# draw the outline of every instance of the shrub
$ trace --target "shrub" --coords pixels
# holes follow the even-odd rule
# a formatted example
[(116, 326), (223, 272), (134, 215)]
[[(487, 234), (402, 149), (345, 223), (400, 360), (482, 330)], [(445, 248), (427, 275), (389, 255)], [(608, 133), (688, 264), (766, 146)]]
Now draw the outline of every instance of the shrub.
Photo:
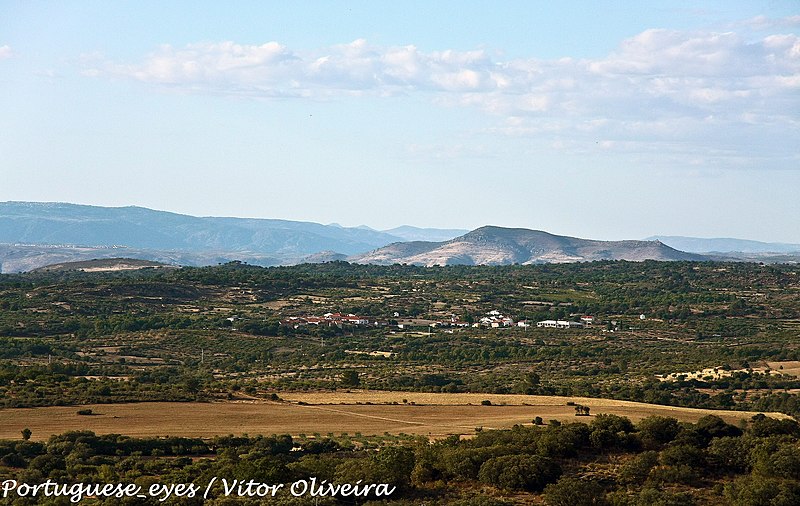
[(670, 417), (654, 416), (650, 416), (640, 421), (637, 426), (642, 441), (648, 446), (657, 446), (668, 443), (674, 439), (682, 429), (676, 419)]
[(739, 473), (743, 473), (749, 471), (751, 466), (749, 457), (754, 444), (753, 440), (743, 437), (723, 437), (713, 439), (707, 449), (708, 457), (709, 462), (713, 468), (723, 471), (733, 471)]
[(764, 476), (771, 476), (789, 479), (796, 479), (800, 478), (800, 450), (793, 445), (783, 445), (775, 451), (759, 455), (758, 459), (754, 466), (754, 471)]
[(619, 474), (619, 482), (625, 484), (639, 484), (644, 482), (647, 478), (650, 472), (658, 463), (658, 452), (652, 451), (646, 451), (631, 459), (622, 465)]
[(689, 445), (678, 445), (668, 447), (661, 452), (659, 459), (662, 465), (676, 466), (685, 465), (696, 468), (703, 468), (706, 464), (705, 452), (702, 450)]
[(596, 482), (572, 477), (565, 477), (554, 483), (547, 485), (544, 491), (544, 497), (547, 504), (551, 506), (596, 506), (609, 504), (605, 498), (605, 491), (603, 487)]
[(725, 485), (724, 494), (729, 503), (738, 506), (756, 506), (770, 504), (783, 505), (800, 504), (800, 486), (795, 482), (749, 475), (738, 478), (733, 482)]
[(589, 428), (595, 429), (608, 430), (615, 433), (620, 432), (628, 433), (636, 431), (632, 422), (626, 417), (610, 414), (598, 414), (592, 421)]
[(508, 455), (490, 459), (482, 465), (478, 474), (479, 481), (502, 489), (513, 490), (541, 491), (547, 484), (552, 483), (561, 475), (561, 467), (550, 458), (533, 455)]

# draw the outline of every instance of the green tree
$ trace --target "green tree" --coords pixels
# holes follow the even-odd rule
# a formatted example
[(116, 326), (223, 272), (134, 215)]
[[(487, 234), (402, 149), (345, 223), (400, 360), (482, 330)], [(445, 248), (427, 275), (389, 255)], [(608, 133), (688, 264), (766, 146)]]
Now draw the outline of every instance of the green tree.
[(549, 458), (535, 455), (507, 455), (490, 459), (482, 465), (478, 474), (479, 481), (502, 489), (513, 490), (541, 491), (547, 484), (554, 482), (561, 474), (561, 469), (559, 465)]
[(361, 382), (360, 377), (358, 372), (353, 370), (347, 370), (342, 373), (341, 378), (341, 382), (343, 386), (350, 387), (358, 387)]
[(676, 419), (669, 417), (658, 416), (654, 415), (643, 419), (637, 425), (642, 442), (648, 447), (658, 447), (671, 441), (676, 437), (681, 430), (681, 428)]
[(658, 463), (659, 454), (655, 451), (646, 451), (625, 462), (621, 467), (619, 473), (619, 482), (625, 484), (640, 484), (645, 482), (650, 472)]
[(558, 482), (547, 485), (544, 490), (544, 498), (547, 505), (554, 506), (599, 506), (608, 504), (605, 498), (605, 491), (603, 487), (594, 481), (570, 477), (563, 477)]
[(728, 502), (735, 506), (761, 506), (765, 505), (784, 506), (790, 506), (800, 504), (800, 486), (797, 482), (749, 475), (738, 478), (724, 487), (724, 495)]

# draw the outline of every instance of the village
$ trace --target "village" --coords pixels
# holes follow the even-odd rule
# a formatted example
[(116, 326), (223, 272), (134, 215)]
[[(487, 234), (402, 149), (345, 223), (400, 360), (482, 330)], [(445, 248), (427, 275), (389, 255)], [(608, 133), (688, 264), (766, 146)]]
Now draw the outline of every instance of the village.
[(295, 329), (310, 325), (330, 327), (395, 327), (399, 329), (408, 329), (414, 327), (445, 328), (506, 328), (513, 327), (528, 328), (534, 326), (538, 328), (572, 329), (590, 327), (600, 322), (594, 316), (586, 315), (580, 316), (578, 321), (560, 320), (545, 320), (534, 322), (524, 319), (517, 321), (497, 310), (492, 310), (476, 321), (467, 321), (455, 315), (451, 315), (449, 319), (442, 319), (402, 318), (399, 313), (395, 313), (390, 321), (353, 314), (333, 313), (326, 313), (321, 316), (292, 316), (281, 320), (281, 324)]

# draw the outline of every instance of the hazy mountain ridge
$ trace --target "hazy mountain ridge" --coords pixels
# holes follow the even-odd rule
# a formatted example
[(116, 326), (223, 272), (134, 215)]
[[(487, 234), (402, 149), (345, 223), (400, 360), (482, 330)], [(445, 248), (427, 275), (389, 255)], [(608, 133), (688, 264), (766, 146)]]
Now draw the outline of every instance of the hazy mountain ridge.
[(646, 240), (658, 240), (672, 247), (683, 251), (697, 253), (800, 253), (800, 244), (778, 243), (772, 243), (750, 240), (731, 238), (703, 238), (680, 236), (651, 236)]
[(137, 207), (114, 208), (55, 203), (0, 202), (0, 243), (17, 243), (98, 246), (124, 245), (130, 248), (195, 252), (220, 251), (236, 251), (269, 254), (303, 256), (327, 250), (353, 254), (376, 248), (401, 239), (386, 233), (362, 229), (328, 226), (314, 223), (283, 220), (213, 217), (197, 217)]
[(215, 265), (236, 260), (243, 261), (253, 265), (268, 266), (285, 265), (299, 263), (299, 257), (284, 257), (246, 252), (223, 252), (217, 251), (195, 252), (154, 250), (127, 248), (89, 247), (0, 244), (0, 273), (24, 272), (61, 263), (117, 258), (121, 256), (179, 266), (200, 266)]
[[(0, 272), (22, 272), (57, 263), (119, 257), (122, 249), (125, 256), (171, 264), (202, 266), (238, 260), (261, 266), (287, 265), (297, 263), (339, 260), (399, 241), (404, 238), (364, 226), (353, 227), (274, 219), (215, 217), (198, 217), (132, 206), (115, 208), (61, 203), (17, 202), (0, 202)], [(399, 226), (400, 232), (445, 236), (453, 231)]]
[(706, 260), (704, 256), (679, 251), (657, 241), (598, 241), (556, 235), (541, 231), (485, 226), (454, 239), (442, 242), (395, 243), (361, 255), (356, 255), (349, 258), (352, 262), (385, 264), (402, 263), (424, 265), (499, 265), (516, 263), (523, 264), (604, 260), (628, 260), (632, 261), (655, 260)]
[[(285, 220), (219, 217), (196, 217), (138, 207), (113, 208), (57, 203), (0, 202), (0, 273), (27, 271), (56, 263), (126, 257), (177, 265), (204, 266), (237, 260), (255, 265), (270, 266), (345, 260), (358, 263), (436, 265), (488, 265), (554, 263), (605, 260), (654, 260), (791, 262), (800, 260), (794, 245), (732, 239), (705, 239), (658, 235), (665, 241), (647, 240), (602, 241), (561, 236), (538, 230), (485, 226), (449, 239), (459, 229), (430, 229), (406, 226), (380, 232), (366, 226), (352, 227)], [(690, 250), (712, 246), (721, 252), (703, 255), (671, 247), (683, 239)], [(445, 240), (407, 240), (420, 237), (449, 238)], [(775, 251), (777, 246), (785, 247), (785, 252)], [(742, 251), (723, 251), (735, 247)]]

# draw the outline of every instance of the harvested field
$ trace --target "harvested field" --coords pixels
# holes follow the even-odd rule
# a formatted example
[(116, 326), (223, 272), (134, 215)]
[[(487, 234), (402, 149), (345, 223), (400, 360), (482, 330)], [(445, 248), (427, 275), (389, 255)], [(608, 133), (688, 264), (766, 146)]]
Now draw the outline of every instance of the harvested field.
[(780, 362), (767, 362), (767, 366), (772, 369), (778, 373), (789, 375), (797, 377), (800, 377), (800, 361), (782, 361)]
[[(207, 437), (226, 434), (321, 433), (360, 433), (367, 435), (390, 433), (416, 434), (437, 437), (453, 434), (473, 434), (476, 427), (491, 428), (507, 428), (517, 424), (528, 424), (538, 415), (545, 420), (580, 421), (588, 422), (593, 417), (576, 417), (574, 407), (566, 405), (568, 401), (590, 406), (592, 415), (603, 413), (623, 415), (635, 421), (650, 415), (672, 416), (682, 421), (694, 421), (707, 414), (716, 414), (732, 423), (749, 418), (756, 413), (682, 408), (612, 400), (539, 396), (474, 394), (443, 394), (365, 391), (361, 392), (305, 393), (282, 393), (287, 402), (276, 403), (261, 401), (211, 403), (144, 403), (13, 409), (0, 410), (0, 438), (18, 439), (23, 428), (30, 428), (36, 441), (47, 439), (50, 435), (72, 430), (89, 430), (99, 433), (115, 433), (136, 436), (182, 436)], [(76, 415), (79, 408), (91, 408), (95, 414), (90, 416)], [(482, 400), (491, 400), (492, 406), (480, 406)], [(771, 417), (786, 418), (784, 414), (768, 413)]]

